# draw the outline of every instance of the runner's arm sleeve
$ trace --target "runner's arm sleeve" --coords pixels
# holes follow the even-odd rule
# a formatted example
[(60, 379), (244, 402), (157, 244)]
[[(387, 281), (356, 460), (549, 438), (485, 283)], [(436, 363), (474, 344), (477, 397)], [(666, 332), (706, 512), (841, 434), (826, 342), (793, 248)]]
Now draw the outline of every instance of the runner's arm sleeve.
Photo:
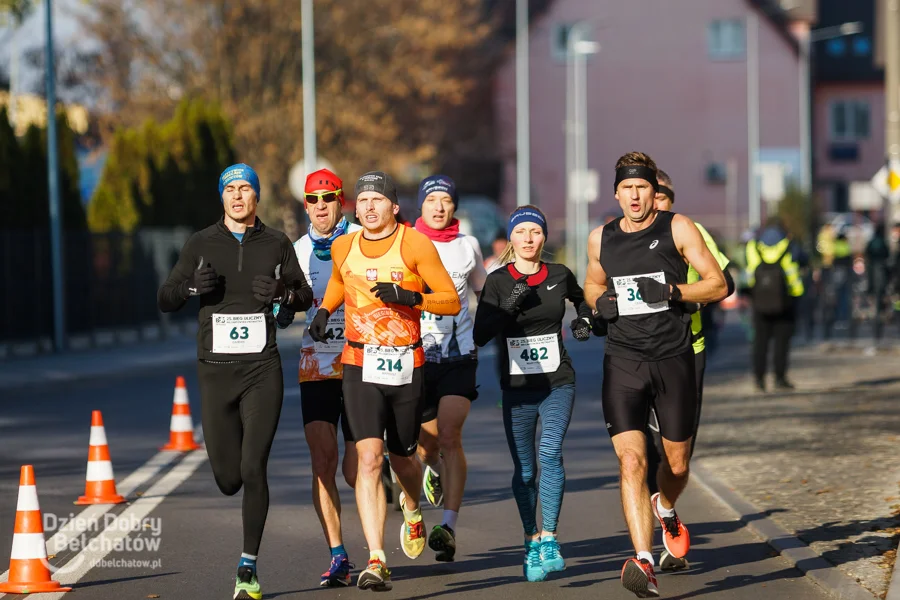
[(321, 307), (328, 310), (329, 314), (333, 314), (344, 302), (345, 287), (341, 273), (341, 269), (349, 253), (352, 240), (354, 236), (350, 235), (345, 235), (337, 238), (332, 244), (331, 252), (333, 265), (332, 269), (332, 273), (328, 283)]
[(487, 277), (476, 312), (473, 330), (473, 339), (476, 345), (480, 347), (484, 346), (503, 331), (515, 318), (499, 307), (501, 296), (509, 296), (509, 289), (504, 294), (500, 290), (500, 271), (496, 271), (497, 275), (492, 274)]
[(295, 311), (305, 311), (311, 306), (313, 297), (312, 290), (300, 265), (294, 249), (286, 235), (282, 235), (281, 243), (282, 259), (281, 257), (282, 272), (285, 288), (293, 293), (292, 301), (283, 305)]
[(437, 315), (452, 316), (457, 315), (461, 308), (460, 300), (455, 286), (450, 276), (447, 272), (433, 243), (430, 239), (414, 230), (410, 230), (408, 234), (404, 236), (404, 243), (401, 248), (401, 252), (407, 265), (415, 265), (415, 270), (424, 281), (430, 292), (421, 294), (422, 302), (418, 309)]
[(592, 308), (585, 300), (584, 291), (579, 285), (575, 276), (567, 267), (566, 272), (567, 296), (569, 300), (575, 306), (577, 317), (586, 319), (590, 323), (592, 315)]
[(484, 259), (478, 240), (472, 236), (466, 236), (466, 240), (471, 244), (475, 255), (475, 267), (469, 275), (468, 280), (469, 288), (476, 294), (480, 293), (484, 287), (487, 274), (484, 264)]
[(192, 272), (198, 265), (199, 257), (195, 253), (197, 245), (197, 234), (193, 234), (187, 241), (183, 247), (177, 261), (167, 279), (158, 290), (158, 308), (165, 313), (178, 311), (183, 307), (189, 297), (186, 292), (184, 284), (190, 280)]

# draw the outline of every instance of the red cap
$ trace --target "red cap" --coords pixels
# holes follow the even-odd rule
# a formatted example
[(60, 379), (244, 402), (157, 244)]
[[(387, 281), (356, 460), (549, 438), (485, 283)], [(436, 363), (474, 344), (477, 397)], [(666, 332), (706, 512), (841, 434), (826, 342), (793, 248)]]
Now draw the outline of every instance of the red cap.
[[(342, 190), (342, 180), (336, 175), (328, 169), (321, 169), (312, 173), (307, 176), (305, 185), (304, 192), (314, 192), (322, 190)], [(343, 190), (340, 195), (342, 204), (344, 200)]]

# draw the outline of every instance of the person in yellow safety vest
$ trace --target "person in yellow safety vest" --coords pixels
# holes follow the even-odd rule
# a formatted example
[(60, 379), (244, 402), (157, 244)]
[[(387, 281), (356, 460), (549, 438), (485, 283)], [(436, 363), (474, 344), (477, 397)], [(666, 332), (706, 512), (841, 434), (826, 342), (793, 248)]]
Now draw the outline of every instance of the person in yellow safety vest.
[[(701, 313), (699, 309), (691, 314), (691, 331), (694, 354), (697, 389), (697, 407), (692, 440), (691, 455), (694, 449), (700, 418), (703, 384), (706, 362), (706, 341), (703, 331)], [(656, 479), (657, 468), (661, 460), (660, 448), (662, 444), (655, 412), (652, 408), (646, 434), (648, 462), (648, 488), (651, 495), (659, 491)], [(659, 189), (655, 197), (656, 210), (671, 212), (675, 197), (674, 185), (670, 176), (661, 169), (656, 172)], [(729, 297), (735, 290), (735, 283), (727, 268), (730, 261), (719, 249), (714, 239), (703, 226), (694, 222), (711, 253), (718, 263), (725, 276)], [(679, 570), (687, 567), (687, 561), (675, 557), (664, 551), (660, 561), (660, 567), (664, 570)], [(693, 266), (689, 264), (687, 284), (695, 283), (701, 279), (699, 274)]]
[(829, 223), (825, 223), (821, 228), (817, 236), (816, 248), (822, 258), (823, 263), (823, 267), (827, 269), (831, 267), (835, 256), (835, 234), (833, 226)]
[(804, 294), (798, 259), (798, 250), (777, 220), (773, 218), (757, 238), (746, 245), (746, 260), (748, 279), (751, 292), (754, 325), (753, 358), (753, 367), (757, 388), (761, 391), (766, 391), (765, 378), (769, 344), (774, 338), (774, 368), (777, 388), (784, 390), (794, 387), (786, 378), (790, 340), (794, 332), (796, 320), (796, 300)]

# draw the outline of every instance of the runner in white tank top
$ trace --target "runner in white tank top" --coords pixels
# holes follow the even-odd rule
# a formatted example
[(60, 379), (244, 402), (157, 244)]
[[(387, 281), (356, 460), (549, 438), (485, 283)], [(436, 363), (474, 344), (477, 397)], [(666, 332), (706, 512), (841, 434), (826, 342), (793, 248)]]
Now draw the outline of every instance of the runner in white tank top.
[(463, 426), (469, 412), (471, 403), (478, 395), (476, 387), (477, 353), (472, 334), (474, 311), (469, 305), (469, 291), (480, 294), (486, 278), (483, 258), (477, 239), (459, 232), (459, 222), (454, 218), (458, 197), (454, 181), (445, 175), (434, 175), (422, 181), (418, 190), (422, 216), (416, 223), (416, 229), (431, 239), (455, 285), (461, 302), (461, 311), (454, 317), (440, 317), (423, 312), (421, 334), (426, 357), (425, 372), (425, 405), (419, 442), (419, 457), (426, 466), (423, 481), (423, 490), (431, 505), (444, 507), (443, 523), (434, 527), (429, 537), (429, 546), (438, 553), (436, 559), (440, 561), (453, 561), (456, 548), (456, 523), (462, 500), (466, 477), (466, 460), (461, 443)]
[[(328, 323), (333, 335), (326, 343), (317, 343), (310, 337), (308, 327), (323, 299), (332, 272), (331, 245), (338, 236), (360, 230), (360, 225), (350, 224), (342, 214), (344, 199), (341, 180), (326, 168), (308, 175), (305, 190), (305, 206), (310, 222), (309, 232), (294, 243), (294, 250), (313, 291), (313, 305), (306, 314), (306, 330), (303, 335), (299, 365), (299, 381), (305, 437), (310, 450), (313, 473), (313, 502), (331, 552), (331, 565), (322, 575), (320, 586), (345, 586), (351, 583), (349, 558), (343, 546), (340, 516), (340, 501), (335, 479), (338, 460), (337, 425), (340, 420), (345, 444), (342, 468), (344, 478), (352, 488), (355, 484), (358, 459), (354, 440), (343, 411), (341, 354), (344, 344), (344, 312), (343, 307), (329, 318)], [(279, 310), (277, 321), (281, 327), (293, 317)]]

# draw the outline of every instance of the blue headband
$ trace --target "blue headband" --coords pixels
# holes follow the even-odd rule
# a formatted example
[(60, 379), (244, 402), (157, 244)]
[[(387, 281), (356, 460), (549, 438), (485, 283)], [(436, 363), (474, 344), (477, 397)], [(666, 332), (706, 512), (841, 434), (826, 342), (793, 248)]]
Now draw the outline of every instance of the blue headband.
[(251, 166), (241, 163), (230, 166), (225, 169), (220, 176), (219, 181), (219, 194), (221, 199), (225, 187), (231, 182), (241, 180), (246, 181), (251, 185), (257, 196), (258, 201), (260, 198), (260, 185), (258, 175)]
[(513, 212), (509, 219), (507, 230), (507, 239), (511, 239), (511, 234), (514, 229), (519, 223), (527, 222), (538, 224), (542, 229), (545, 239), (547, 236), (547, 226), (545, 218), (538, 212), (534, 209), (529, 207), (521, 207)]
[(458, 208), (459, 199), (455, 183), (450, 177), (443, 175), (433, 175), (422, 180), (419, 187), (418, 196), (418, 201), (420, 208), (428, 195), (434, 192), (445, 192), (450, 196), (455, 208)]

